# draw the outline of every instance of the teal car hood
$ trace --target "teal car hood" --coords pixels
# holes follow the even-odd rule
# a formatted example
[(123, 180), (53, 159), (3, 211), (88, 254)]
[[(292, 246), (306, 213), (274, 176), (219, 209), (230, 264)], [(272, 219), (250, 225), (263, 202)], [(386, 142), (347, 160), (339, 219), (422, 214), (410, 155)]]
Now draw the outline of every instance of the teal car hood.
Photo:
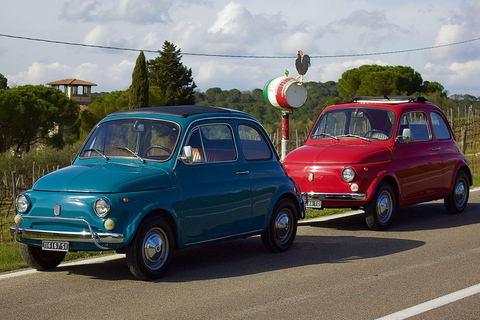
[(129, 192), (155, 189), (168, 188), (171, 183), (168, 173), (164, 170), (156, 167), (145, 165), (132, 165), (113, 163), (112, 162), (101, 164), (73, 165), (61, 169), (51, 173), (39, 179), (33, 186), (33, 190), (46, 191), (71, 192), (105, 193), (120, 192)]

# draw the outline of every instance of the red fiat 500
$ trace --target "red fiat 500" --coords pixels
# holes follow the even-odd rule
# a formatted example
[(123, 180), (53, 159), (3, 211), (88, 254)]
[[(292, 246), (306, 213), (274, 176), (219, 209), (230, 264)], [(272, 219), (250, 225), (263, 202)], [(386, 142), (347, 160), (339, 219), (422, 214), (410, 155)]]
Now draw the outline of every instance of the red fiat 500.
[(466, 208), (469, 195), (469, 188), (473, 179), (464, 154), (460, 151), (448, 122), (440, 108), (420, 97), (356, 97), (352, 102), (330, 106), (321, 113), (312, 129), (305, 145), (293, 151), (285, 158), (284, 165), (289, 175), (299, 183), (307, 206), (311, 208), (361, 208), (365, 211), (367, 225), (374, 230), (383, 230), (389, 227), (393, 219), (397, 208), (422, 202), (443, 198), (448, 213), (460, 213)]

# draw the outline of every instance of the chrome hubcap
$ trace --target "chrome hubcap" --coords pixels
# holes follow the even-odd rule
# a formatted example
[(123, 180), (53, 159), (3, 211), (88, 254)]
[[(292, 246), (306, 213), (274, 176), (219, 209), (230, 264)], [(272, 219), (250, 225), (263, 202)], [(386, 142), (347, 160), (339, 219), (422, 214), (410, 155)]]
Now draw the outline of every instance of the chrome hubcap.
[(389, 220), (392, 214), (392, 199), (390, 193), (383, 191), (379, 196), (377, 200), (377, 214), (379, 221), (383, 224), (387, 223)]
[(163, 230), (159, 228), (152, 228), (147, 234), (144, 239), (143, 252), (143, 257), (146, 267), (152, 270), (158, 270), (163, 265), (168, 254), (169, 249), (168, 244), (168, 240)]
[(466, 200), (466, 195), (465, 184), (463, 180), (460, 180), (456, 186), (455, 189), (455, 202), (457, 207), (462, 207), (464, 204)]
[(277, 217), (275, 223), (275, 237), (277, 241), (279, 244), (283, 244), (289, 240), (291, 232), (291, 213), (282, 211)]

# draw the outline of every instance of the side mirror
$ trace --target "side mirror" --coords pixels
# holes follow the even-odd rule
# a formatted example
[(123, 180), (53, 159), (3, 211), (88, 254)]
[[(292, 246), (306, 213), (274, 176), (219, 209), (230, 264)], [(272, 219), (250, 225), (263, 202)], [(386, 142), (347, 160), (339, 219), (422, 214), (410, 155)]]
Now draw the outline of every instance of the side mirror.
[(405, 128), (404, 130), (403, 128), (402, 136), (403, 142), (408, 143), (412, 141), (412, 137), (411, 130), (409, 128)]
[(185, 164), (192, 164), (193, 162), (192, 147), (190, 146), (184, 146), (183, 148), (183, 152), (180, 158)]

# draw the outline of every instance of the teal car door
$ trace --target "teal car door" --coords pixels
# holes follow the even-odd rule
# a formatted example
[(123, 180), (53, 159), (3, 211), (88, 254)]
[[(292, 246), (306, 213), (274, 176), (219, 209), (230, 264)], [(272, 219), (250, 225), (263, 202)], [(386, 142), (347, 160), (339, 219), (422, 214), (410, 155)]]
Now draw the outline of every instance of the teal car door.
[(193, 164), (178, 162), (175, 172), (183, 196), (183, 230), (188, 242), (199, 242), (239, 233), (249, 228), (251, 217), (251, 194), (248, 174), (242, 161), (239, 160), (238, 152), (236, 148), (232, 128), (229, 124), (223, 123), (200, 125), (192, 129), (187, 138), (185, 145), (192, 146)]

